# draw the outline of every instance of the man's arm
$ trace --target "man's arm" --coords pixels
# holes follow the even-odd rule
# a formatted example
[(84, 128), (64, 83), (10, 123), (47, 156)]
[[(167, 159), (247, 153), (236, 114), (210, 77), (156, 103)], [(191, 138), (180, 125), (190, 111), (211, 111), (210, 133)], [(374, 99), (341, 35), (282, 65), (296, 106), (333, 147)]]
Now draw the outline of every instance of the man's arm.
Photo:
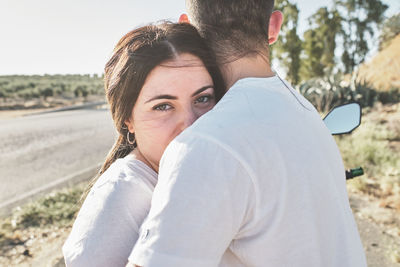
[(197, 136), (183, 142), (173, 141), (164, 154), (160, 169), (159, 180), (154, 192), (151, 208), (148, 218), (143, 225), (141, 235), (129, 259), (133, 263), (147, 267), (152, 266), (216, 266), (224, 253), (243, 225), (248, 209), (253, 208), (254, 187), (248, 170), (244, 167), (243, 160), (229, 149), (206, 137)]

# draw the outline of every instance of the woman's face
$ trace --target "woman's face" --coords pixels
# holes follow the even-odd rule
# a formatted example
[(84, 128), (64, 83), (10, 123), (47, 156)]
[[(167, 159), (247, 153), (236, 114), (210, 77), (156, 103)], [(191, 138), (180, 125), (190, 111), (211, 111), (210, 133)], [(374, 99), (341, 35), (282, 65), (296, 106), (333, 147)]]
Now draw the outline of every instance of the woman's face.
[(164, 151), (167, 146), (175, 137), (216, 104), (212, 79), (208, 72), (199, 58), (190, 54), (184, 54), (178, 55), (178, 58), (171, 61), (167, 61), (156, 67), (150, 72), (142, 88), (138, 98), (132, 111), (130, 119), (126, 121), (129, 131), (134, 132), (137, 145), (137, 151), (152, 168), (158, 172), (159, 162)]

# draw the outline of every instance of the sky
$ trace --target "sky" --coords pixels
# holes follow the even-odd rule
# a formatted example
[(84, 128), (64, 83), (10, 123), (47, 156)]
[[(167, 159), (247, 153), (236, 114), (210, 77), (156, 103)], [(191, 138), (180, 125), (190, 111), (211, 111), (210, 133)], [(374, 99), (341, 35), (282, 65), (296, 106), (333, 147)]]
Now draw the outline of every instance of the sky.
[[(25, 74), (83, 74), (102, 73), (105, 64), (111, 55), (113, 47), (124, 34), (137, 27), (149, 23), (165, 19), (176, 22), (181, 14), (185, 12), (185, 5), (184, 0), (36, 0), (0, 0), (0, 75)], [(308, 24), (306, 18), (315, 12), (319, 7), (329, 5), (332, 0), (296, 0), (300, 13), (299, 24), (301, 33), (305, 30)], [(389, 16), (400, 12), (400, 0), (382, 0), (390, 7), (385, 15)]]

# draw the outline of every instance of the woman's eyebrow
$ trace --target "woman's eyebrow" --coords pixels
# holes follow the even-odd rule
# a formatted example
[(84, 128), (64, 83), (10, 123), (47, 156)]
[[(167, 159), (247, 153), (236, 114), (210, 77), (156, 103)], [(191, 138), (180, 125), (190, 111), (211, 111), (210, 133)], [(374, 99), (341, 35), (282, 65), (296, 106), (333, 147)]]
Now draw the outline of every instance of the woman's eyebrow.
[(156, 96), (150, 99), (145, 102), (146, 103), (156, 100), (161, 99), (167, 99), (176, 100), (177, 98), (176, 96), (168, 95), (160, 95)]
[[(167, 99), (174, 100), (179, 99), (175, 96), (165, 94), (163, 95), (158, 95), (153, 97), (145, 102), (146, 103), (156, 100), (163, 99)], [(208, 85), (203, 87), (202, 87), (196, 91), (191, 95), (192, 97), (199, 94), (204, 91), (210, 88), (214, 88), (214, 86), (212, 85)]]
[(214, 86), (212, 85), (209, 85), (205, 86), (199, 89), (191, 95), (192, 97), (199, 94), (204, 91), (210, 88), (213, 88), (214, 90)]

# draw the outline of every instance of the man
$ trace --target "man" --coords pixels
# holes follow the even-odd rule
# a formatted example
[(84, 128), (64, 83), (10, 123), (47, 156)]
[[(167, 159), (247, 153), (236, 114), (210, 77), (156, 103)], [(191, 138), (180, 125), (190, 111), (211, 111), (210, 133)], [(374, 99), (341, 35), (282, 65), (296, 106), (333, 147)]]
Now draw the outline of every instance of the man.
[[(281, 12), (273, 12), (273, 0), (187, 0), (190, 22), (194, 24), (215, 50), (229, 89), (217, 106), (180, 135), (169, 145), (162, 159), (158, 183), (154, 192), (151, 210), (147, 220), (142, 227), (142, 234), (129, 259), (129, 265), (153, 266), (366, 266), (364, 253), (350, 207), (345, 185), (344, 168), (335, 142), (313, 106), (272, 71), (269, 64), (268, 45), (276, 41), (282, 21)], [(182, 16), (180, 21), (187, 21), (186, 17)]]

